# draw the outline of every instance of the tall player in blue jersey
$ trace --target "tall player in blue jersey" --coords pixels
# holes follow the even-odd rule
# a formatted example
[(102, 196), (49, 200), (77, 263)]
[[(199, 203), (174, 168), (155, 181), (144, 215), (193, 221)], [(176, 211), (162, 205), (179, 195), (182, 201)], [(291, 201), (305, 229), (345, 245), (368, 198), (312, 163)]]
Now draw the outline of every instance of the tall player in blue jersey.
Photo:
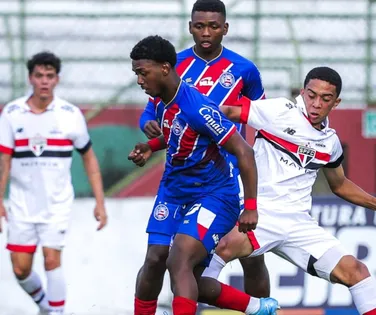
[[(183, 82), (174, 68), (176, 64), (176, 54), (173, 44), (158, 36), (149, 36), (138, 43), (131, 51), (132, 69), (137, 76), (137, 82), (148, 95), (161, 99), (155, 102), (156, 117), (161, 127), (162, 135), (145, 143), (138, 143), (128, 158), (142, 167), (154, 151), (166, 149), (166, 160), (165, 169), (155, 205), (156, 217), (161, 218), (168, 216), (171, 209), (165, 204), (174, 204), (176, 207), (171, 215), (179, 219), (178, 225), (167, 261), (174, 297), (172, 305), (174, 315), (195, 315), (199, 296), (197, 283), (204, 268), (209, 264), (211, 256), (220, 239), (233, 228), (238, 219), (240, 232), (246, 233), (256, 227), (258, 218), (256, 202), (257, 186), (257, 173), (253, 150), (238, 133), (235, 126), (220, 111), (216, 104), (197, 90)], [(276, 314), (277, 301), (271, 298), (262, 299), (252, 298), (245, 313), (259, 315)], [(244, 210), (240, 216), (239, 188), (237, 180), (231, 174), (231, 166), (220, 152), (219, 146), (236, 157), (244, 190)], [(139, 314), (149, 314), (149, 309), (139, 311)], [(164, 203), (159, 202), (162, 195)]]
[[(176, 70), (186, 83), (194, 85), (202, 93), (207, 95), (218, 104), (231, 104), (237, 101), (243, 95), (253, 100), (264, 98), (264, 91), (258, 69), (253, 63), (232, 51), (223, 47), (221, 43), (224, 35), (228, 32), (228, 24), (226, 20), (226, 8), (221, 0), (199, 0), (193, 5), (191, 20), (189, 24), (189, 30), (195, 42), (195, 46), (183, 51), (178, 54)], [(136, 286), (136, 306), (144, 301), (151, 305), (156, 305), (158, 296), (162, 287), (169, 247), (170, 239), (176, 229), (176, 222), (173, 216), (162, 217), (155, 215), (162, 207), (158, 207), (153, 210), (147, 229), (149, 236), (148, 248), (144, 264), (139, 273)], [(269, 295), (270, 290), (268, 273), (264, 263), (264, 257), (261, 256), (241, 261), (244, 270), (245, 283), (245, 291), (249, 294), (260, 297)], [(155, 104), (159, 100), (150, 99), (140, 119), (140, 127), (150, 139), (160, 135), (161, 131), (155, 115)], [(236, 178), (238, 172), (235, 157), (230, 157), (234, 167), (233, 174)], [(244, 135), (246, 130), (238, 123), (238, 130)], [(164, 205), (163, 196), (158, 196), (160, 203)], [(176, 205), (168, 204), (171, 213)]]

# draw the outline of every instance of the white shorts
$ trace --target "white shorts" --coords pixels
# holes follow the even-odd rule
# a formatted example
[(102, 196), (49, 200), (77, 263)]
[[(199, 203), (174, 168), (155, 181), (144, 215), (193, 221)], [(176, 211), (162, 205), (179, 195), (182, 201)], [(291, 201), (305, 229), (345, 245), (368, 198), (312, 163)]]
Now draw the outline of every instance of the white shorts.
[(13, 252), (17, 252), (34, 253), (38, 245), (45, 247), (61, 250), (65, 245), (65, 241), (69, 225), (68, 221), (65, 221), (53, 223), (33, 223), (9, 220), (7, 226), (7, 249)]
[(257, 227), (253, 232), (249, 233), (249, 237), (254, 249), (253, 253), (249, 256), (258, 256), (270, 251), (287, 260), (310, 274), (330, 281), (330, 275), (332, 271), (342, 257), (349, 254), (340, 243), (339, 240), (319, 226), (317, 222), (310, 216), (308, 212), (300, 212), (290, 213), (273, 211), (272, 212), (259, 209), (259, 221)]

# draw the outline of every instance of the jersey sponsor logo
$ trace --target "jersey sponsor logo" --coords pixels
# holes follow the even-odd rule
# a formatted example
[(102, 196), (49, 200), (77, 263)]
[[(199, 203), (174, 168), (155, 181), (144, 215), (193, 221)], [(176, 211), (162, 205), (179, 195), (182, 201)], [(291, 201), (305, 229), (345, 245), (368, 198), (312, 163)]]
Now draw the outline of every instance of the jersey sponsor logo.
[(20, 106), (16, 104), (13, 104), (9, 106), (7, 110), (8, 115), (9, 114), (16, 110), (20, 109)]
[(279, 162), (289, 167), (294, 168), (298, 170), (304, 170), (304, 173), (308, 174), (309, 173), (313, 173), (317, 171), (313, 169), (306, 169), (302, 167), (302, 166), (297, 163), (293, 161), (288, 159), (289, 158), (280, 157), (280, 158)]
[(47, 139), (38, 134), (37, 135), (29, 139), (29, 147), (33, 154), (38, 157), (39, 156), (42, 154), (47, 145)]
[(219, 135), (226, 131), (226, 128), (222, 126), (222, 119), (220, 114), (219, 111), (212, 108), (208, 106), (203, 104), (202, 106), (203, 106), (199, 111), (199, 112), (206, 121), (206, 125), (215, 135)]
[(202, 78), (199, 83), (200, 86), (213, 86), (214, 84), (213, 80), (212, 82), (212, 77), (204, 77), (206, 78)]
[(320, 141), (320, 142), (314, 144), (318, 147), (324, 148), (327, 146), (325, 144)]
[(293, 129), (289, 127), (284, 130), (282, 131), (290, 135), (294, 135), (296, 132), (297, 131)]
[(67, 105), (63, 105), (61, 108), (66, 111), (71, 112), (72, 112), (73, 114), (74, 110), (73, 106)]
[(55, 126), (51, 129), (50, 134), (62, 134), (62, 131), (56, 126)]
[(20, 127), (16, 129), (16, 133), (22, 133), (24, 129), (23, 127)]
[(297, 108), (297, 105), (292, 103), (286, 103), (285, 105), (288, 109)]
[(182, 134), (183, 128), (178, 119), (174, 119), (172, 122), (172, 130), (175, 135), (180, 136), (181, 132)]
[(154, 210), (154, 218), (159, 221), (163, 221), (164, 220), (168, 217), (169, 213), (168, 207), (164, 204), (160, 204), (156, 206)]
[(220, 76), (219, 80), (220, 84), (225, 88), (229, 89), (230, 88), (235, 84), (235, 78), (233, 74), (229, 72), (225, 72)]
[(170, 127), (168, 119), (165, 119), (163, 122), (163, 127), (166, 128), (170, 129)]

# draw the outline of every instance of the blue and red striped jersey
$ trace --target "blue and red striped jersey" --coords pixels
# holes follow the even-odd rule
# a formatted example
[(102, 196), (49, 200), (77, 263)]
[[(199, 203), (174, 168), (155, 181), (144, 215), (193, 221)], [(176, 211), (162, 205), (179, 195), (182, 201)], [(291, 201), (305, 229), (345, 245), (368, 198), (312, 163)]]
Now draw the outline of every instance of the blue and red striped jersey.
[(206, 195), (211, 193), (227, 195), (237, 194), (239, 190), (235, 179), (231, 174), (230, 166), (220, 151), (219, 146), (223, 145), (236, 131), (235, 125), (225, 117), (214, 102), (195, 89), (182, 81), (174, 98), (168, 105), (159, 100), (155, 100), (156, 118), (160, 125), (165, 140), (167, 144), (165, 170), (162, 178), (166, 191), (166, 201), (178, 199), (180, 203), (185, 204), (193, 202), (202, 195)]
[[(245, 96), (252, 100), (257, 100), (265, 97), (260, 73), (256, 66), (251, 61), (228, 49), (223, 47), (221, 54), (216, 58), (208, 62), (197, 55), (194, 51), (193, 46), (179, 53), (176, 68), (177, 72), (186, 83), (194, 86), (203, 94), (207, 96), (219, 106), (225, 104), (229, 105), (238, 101), (240, 97)], [(155, 107), (152, 97), (146, 106), (144, 111), (140, 118), (140, 127), (143, 131), (145, 123), (150, 120), (155, 120)], [(238, 131), (245, 137), (245, 127), (243, 131), (242, 124), (236, 124)], [(235, 157), (229, 155), (229, 159), (236, 168), (237, 162)]]

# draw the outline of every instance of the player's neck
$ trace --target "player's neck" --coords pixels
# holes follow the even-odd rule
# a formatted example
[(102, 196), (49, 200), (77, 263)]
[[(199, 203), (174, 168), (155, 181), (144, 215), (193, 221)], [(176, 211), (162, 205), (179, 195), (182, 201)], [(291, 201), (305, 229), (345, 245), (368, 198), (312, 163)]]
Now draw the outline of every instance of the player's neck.
[(169, 105), (169, 104), (175, 97), (177, 93), (181, 83), (181, 78), (176, 74), (177, 75), (172, 75), (169, 79), (169, 81), (167, 85), (166, 83), (166, 87), (160, 96), (164, 104)]
[(50, 96), (50, 97), (46, 99), (42, 99), (33, 94), (27, 101), (27, 103), (32, 111), (36, 113), (40, 113), (45, 111), (50, 103), (53, 101), (53, 96)]
[(219, 57), (219, 55), (222, 53), (223, 47), (221, 44), (216, 50), (209, 52), (208, 52), (201, 50), (196, 44), (193, 48), (196, 55), (200, 58), (208, 62), (213, 60)]

